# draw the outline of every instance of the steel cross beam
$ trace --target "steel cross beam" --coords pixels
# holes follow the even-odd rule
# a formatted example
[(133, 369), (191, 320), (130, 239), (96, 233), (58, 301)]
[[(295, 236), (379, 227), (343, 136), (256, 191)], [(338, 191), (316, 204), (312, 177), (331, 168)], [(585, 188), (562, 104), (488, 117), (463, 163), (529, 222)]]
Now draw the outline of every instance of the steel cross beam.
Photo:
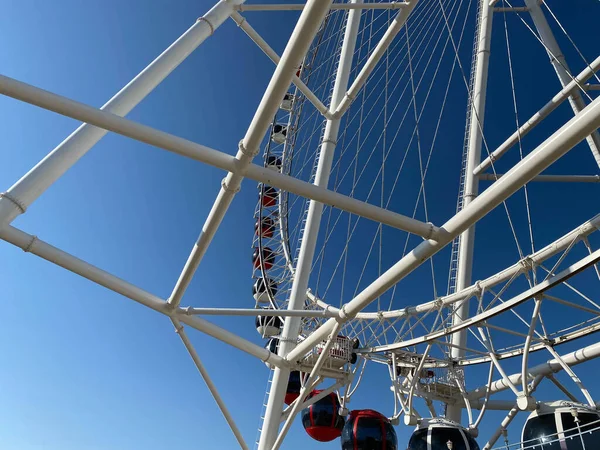
[(530, 180), (548, 167), (600, 126), (600, 97), (589, 105), (580, 113), (570, 120), (526, 157), (518, 163), (501, 178), (490, 186), (466, 207), (451, 218), (440, 228), (447, 234), (441, 235), (439, 241), (428, 240), (420, 244), (378, 278), (352, 300), (341, 308), (338, 318), (330, 319), (293, 350), (286, 358), (290, 361), (296, 361), (327, 336), (337, 321), (347, 321), (355, 317), (360, 311), (438, 252), (460, 233), (479, 220), (519, 189)]
[[(480, 4), (478, 13), (479, 25), (477, 32), (477, 54), (474, 62), (475, 68), (472, 89), (470, 93), (470, 109), (469, 114), (470, 122), (467, 129), (468, 135), (465, 174), (462, 201), (462, 208), (466, 208), (477, 196), (479, 192), (479, 178), (473, 174), (473, 170), (480, 164), (487, 91), (489, 65), (491, 49), (492, 24), (493, 12), (487, 0), (479, 0)], [(475, 238), (475, 224), (461, 232), (458, 244), (458, 258), (456, 276), (456, 290), (462, 290), (471, 284)], [(461, 358), (466, 352), (459, 347), (467, 347), (467, 330), (452, 335), (451, 340), (459, 348), (451, 348), (451, 358)], [(461, 304), (456, 304), (453, 312), (452, 323), (456, 325), (469, 316), (469, 303), (465, 301)], [(461, 405), (454, 405), (448, 404), (446, 414), (449, 419), (460, 423), (462, 410)]]
[[(393, 2), (369, 3), (364, 3), (360, 2), (356, 3), (335, 3), (331, 5), (330, 10), (350, 10), (354, 9), (367, 10), (374, 10), (389, 9), (391, 10), (400, 9), (410, 5), (406, 2), (391, 1)], [(263, 4), (241, 5), (237, 6), (235, 9), (240, 12), (249, 11), (298, 11), (305, 9), (306, 4), (302, 3), (290, 3), (288, 4)]]
[(241, 183), (247, 170), (255, 156), (259, 153), (261, 142), (266, 133), (273, 118), (279, 109), (281, 101), (291, 85), (292, 79), (309, 48), (328, 10), (332, 1), (319, 2), (309, 1), (301, 14), (252, 120), (246, 133), (239, 145), (239, 149), (236, 156), (237, 171), (228, 173), (222, 183), (220, 191), (206, 220), (197, 241), (192, 250), (168, 301), (173, 307), (178, 305), (228, 209), (235, 195), (240, 189)]
[(6, 225), (0, 232), (0, 238), (24, 250), (66, 269), (162, 314), (176, 319), (197, 330), (228, 344), (263, 361), (276, 366), (286, 365), (284, 359), (264, 348), (238, 336), (199, 317), (186, 315), (182, 309), (170, 308), (164, 300), (152, 294), (82, 260), (10, 225)]
[[(577, 365), (592, 359), (600, 357), (600, 343), (596, 343), (575, 351), (561, 357), (564, 363), (570, 367)], [(544, 363), (533, 367), (528, 370), (528, 378), (535, 378), (539, 376), (543, 377), (560, 371), (564, 368), (557, 359), (552, 359)], [(505, 379), (499, 379), (490, 384), (489, 389), (492, 394), (500, 392), (509, 389), (509, 385)], [(481, 386), (469, 392), (467, 395), (470, 400), (475, 400), (483, 397), (488, 386)], [(514, 384), (520, 384), (522, 375), (519, 372), (508, 376), (508, 380)]]
[[(539, 34), (540, 39), (550, 57), (550, 61), (563, 88), (569, 85), (572, 80), (569, 67), (558, 43), (555, 38), (538, 1), (536, 0), (524, 0), (525, 5), (528, 7), (530, 15)], [(586, 139), (595, 160), (600, 169), (600, 134), (595, 129)], [(569, 98), (569, 102), (574, 113), (577, 114), (586, 107), (586, 103), (577, 90), (573, 90)]]
[[(288, 309), (303, 309), (319, 231), (324, 204), (311, 200), (309, 204), (304, 231), (288, 305)], [(290, 372), (289, 368), (276, 368), (266, 410), (258, 450), (269, 450), (279, 448), (302, 401), (306, 387), (302, 389), (300, 397), (294, 406), (279, 435), (277, 435), (283, 403)], [(331, 97), (331, 110), (341, 102), (349, 81), (362, 12), (353, 9), (348, 12), (343, 42), (340, 52), (338, 68)], [(314, 185), (326, 188), (328, 184), (341, 120), (328, 119), (323, 134), (314, 181)], [(295, 347), (301, 327), (300, 318), (288, 317), (284, 322), (280, 340), (279, 355), (284, 356)], [(331, 335), (309, 377), (308, 384), (315, 377), (319, 366), (323, 364), (330, 347), (337, 335), (338, 326), (330, 330)], [(332, 1), (318, 0), (331, 7)], [(358, 0), (350, 0), (352, 4)]]
[(487, 169), (507, 151), (518, 142), (552, 112), (566, 100), (570, 97), (572, 93), (583, 86), (600, 68), (600, 57), (598, 57), (572, 80), (548, 102), (539, 110), (529, 118), (526, 122), (498, 147), (482, 162), (476, 167), (473, 173), (476, 175)]
[(542, 294), (547, 290), (563, 282), (569, 278), (600, 261), (600, 248), (564, 270), (503, 303), (488, 309), (483, 312), (450, 326), (423, 336), (414, 338), (404, 341), (378, 347), (377, 351), (389, 351), (398, 348), (406, 348), (431, 341), (452, 334), (459, 332), (488, 320), (530, 299)]
[(137, 140), (196, 160), (235, 174), (243, 173), (246, 178), (265, 183), (281, 189), (343, 210), (429, 239), (436, 239), (440, 230), (432, 224), (423, 222), (309, 183), (255, 164), (244, 166), (233, 156), (152, 128), (52, 93), (5, 76), (0, 75), (0, 93), (17, 99)]
[[(119, 116), (125, 116), (159, 84), (228, 18), (234, 10), (234, 6), (238, 5), (245, 0), (221, 0), (180, 37), (100, 109)], [(0, 229), (5, 225), (10, 223), (19, 215), (25, 212), (28, 207), (59, 178), (82, 157), (107, 133), (106, 129), (96, 127), (89, 123), (84, 123), (16, 183), (0, 196)]]

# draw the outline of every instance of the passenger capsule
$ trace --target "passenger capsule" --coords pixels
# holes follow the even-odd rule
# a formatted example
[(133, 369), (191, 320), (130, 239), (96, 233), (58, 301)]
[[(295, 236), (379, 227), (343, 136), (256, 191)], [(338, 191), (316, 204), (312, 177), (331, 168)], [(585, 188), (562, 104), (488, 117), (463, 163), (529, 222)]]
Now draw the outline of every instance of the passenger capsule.
[(280, 105), (281, 110), (291, 111), (293, 106), (293, 102), (295, 98), (293, 94), (289, 93), (286, 93)]
[(301, 389), (301, 373), (298, 371), (291, 371), (288, 381), (288, 384), (284, 400), (287, 405), (289, 405), (295, 401), (298, 397)]
[[(344, 425), (344, 418), (339, 415), (340, 404), (336, 393), (330, 393), (307, 408), (302, 411), (302, 423), (308, 435), (314, 439), (321, 442), (328, 442), (340, 437)], [(307, 397), (309, 399), (319, 394), (321, 390), (315, 390)]]
[(424, 419), (413, 433), (408, 444), (407, 450), (479, 450), (479, 446), (470, 433), (464, 428), (457, 423), (443, 418), (435, 418), (433, 419)]
[(278, 171), (281, 171), (282, 164), (282, 160), (279, 156), (271, 155), (266, 158), (265, 165), (267, 168)]
[(256, 327), (259, 334), (264, 337), (270, 337), (278, 335), (283, 325), (281, 318), (277, 316), (257, 315), (255, 321)]
[(271, 138), (274, 142), (278, 144), (282, 144), (285, 143), (287, 134), (287, 126), (279, 124), (275, 124), (273, 127)]
[(358, 338), (354, 338), (353, 340), (352, 338), (352, 352), (350, 362), (351, 364), (355, 364), (357, 362), (358, 356), (356, 352), (354, 351), (357, 350), (360, 346), (360, 341)]
[(254, 299), (258, 303), (270, 303), (270, 297), (275, 297), (278, 291), (278, 286), (274, 279), (268, 278), (264, 279), (259, 277), (254, 284), (252, 290)]
[(270, 186), (264, 186), (264, 188), (261, 186), (259, 195), (261, 200), (262, 207), (274, 207), (277, 203), (277, 199), (278, 193), (276, 189)]
[(255, 234), (263, 238), (269, 238), (273, 237), (274, 232), (275, 228), (275, 222), (269, 217), (264, 217), (261, 219), (257, 219), (255, 223)]
[(537, 410), (530, 414), (523, 429), (522, 438), (524, 448), (535, 448), (541, 450), (571, 450), (592, 449), (600, 449), (600, 414), (591, 408), (575, 403), (560, 401), (561, 402), (542, 403)]
[(275, 261), (275, 253), (268, 247), (263, 247), (261, 252), (259, 248), (255, 247), (252, 257), (253, 263), (254, 268), (259, 268), (261, 265), (261, 260), (262, 258), (263, 265), (265, 270), (269, 270), (272, 268)]
[(368, 410), (357, 410), (350, 412), (348, 419), (342, 431), (341, 440), (342, 450), (398, 450), (396, 433), (389, 420), (381, 414), (375, 411), (367, 409)]

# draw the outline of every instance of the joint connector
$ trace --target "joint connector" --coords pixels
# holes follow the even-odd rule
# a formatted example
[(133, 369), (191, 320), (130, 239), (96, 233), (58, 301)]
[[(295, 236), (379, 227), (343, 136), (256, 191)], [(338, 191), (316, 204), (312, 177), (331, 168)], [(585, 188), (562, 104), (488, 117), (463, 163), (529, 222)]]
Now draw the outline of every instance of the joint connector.
[(32, 236), (31, 239), (27, 245), (27, 246), (22, 249), (26, 253), (31, 251), (32, 248), (38, 239), (37, 236)]
[(8, 192), (2, 192), (4, 193), (0, 193), (0, 199), (5, 198), (16, 206), (21, 212), (21, 214), (25, 213), (27, 209), (27, 206), (17, 198), (13, 196)]
[(240, 190), (240, 186), (239, 186), (236, 188), (232, 188), (228, 185), (227, 181), (227, 177), (226, 177), (222, 179), (221, 185), (224, 191), (230, 192), (234, 194), (237, 194)]
[(238, 144), (238, 148), (241, 153), (246, 156), (252, 159), (256, 156), (257, 156), (260, 150), (259, 148), (254, 149), (254, 151), (251, 151), (247, 149), (244, 145), (244, 143), (242, 139)]
[(342, 323), (346, 322), (349, 318), (345, 310), (345, 305), (343, 305), (340, 309), (338, 313), (338, 317), (336, 319), (338, 322)]
[(209, 26), (210, 30), (210, 35), (211, 37), (214, 33), (214, 27), (210, 21), (204, 17), (199, 17), (197, 20), (197, 22), (204, 22)]

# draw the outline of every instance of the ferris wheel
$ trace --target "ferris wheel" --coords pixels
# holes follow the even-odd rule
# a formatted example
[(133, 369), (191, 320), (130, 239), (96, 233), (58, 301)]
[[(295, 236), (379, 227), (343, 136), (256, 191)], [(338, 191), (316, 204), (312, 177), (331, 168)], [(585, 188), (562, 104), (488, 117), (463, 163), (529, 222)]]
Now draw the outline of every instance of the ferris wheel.
[[(600, 355), (595, 333), (600, 330), (600, 225), (597, 184), (600, 180), (600, 57), (585, 48), (549, 1), (463, 0), (356, 1), (309, 0), (301, 4), (247, 4), (239, 0), (221, 0), (100, 110), (0, 75), (0, 93), (85, 122), (0, 198), (0, 238), (166, 315), (172, 321), (242, 449), (250, 448), (187, 336), (184, 326), (207, 334), (265, 362), (268, 381), (255, 447), (261, 450), (282, 449), (293, 421), (300, 419), (310, 440), (328, 442), (339, 439), (342, 450), (595, 449), (600, 445), (600, 417), (592, 386), (585, 385), (576, 372)], [(109, 131), (203, 162), (227, 171), (221, 189), (170, 297), (164, 300), (91, 265), (11, 225), (13, 220)], [(273, 63), (274, 72), (235, 157), (122, 118), (200, 44), (230, 17)], [(183, 296), (245, 177), (257, 182), (247, 309), (180, 306)], [(253, 15), (274, 11), (301, 11), (283, 54), (279, 55), (250, 23)], [(259, 335), (254, 343), (203, 318), (208, 315), (253, 317)], [(361, 389), (383, 389), (390, 399), (388, 410), (351, 409), (352, 396)], [(363, 375), (370, 370), (388, 373), (389, 386), (367, 386)], [(479, 433), (491, 411), (505, 411), (490, 435)], [(398, 443), (395, 426), (409, 426), (413, 434), (407, 443)], [(529, 416), (523, 429), (507, 431), (519, 411)], [(543, 385), (551, 386), (552, 399), (535, 397)]]

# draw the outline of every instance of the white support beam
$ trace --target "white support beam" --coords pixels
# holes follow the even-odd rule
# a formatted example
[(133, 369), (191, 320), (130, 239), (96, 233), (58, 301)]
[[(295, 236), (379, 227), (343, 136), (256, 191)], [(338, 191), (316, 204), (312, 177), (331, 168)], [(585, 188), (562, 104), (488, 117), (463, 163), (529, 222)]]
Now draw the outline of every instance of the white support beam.
[(175, 286), (168, 300), (169, 305), (178, 306), (190, 282), (236, 194), (240, 189), (242, 181), (255, 156), (259, 153), (261, 143), (292, 81), (293, 77), (309, 49), (312, 42), (331, 4), (331, 1), (309, 1), (301, 14), (291, 35), (258, 107), (245, 135), (240, 143), (236, 158), (237, 171), (228, 173), (221, 184), (221, 188)]
[[(478, 281), (473, 285), (463, 290), (419, 305), (406, 307), (402, 309), (377, 313), (361, 312), (357, 314), (356, 318), (366, 320), (395, 319), (420, 314), (456, 303), (506, 281), (524, 270), (524, 264), (529, 262), (535, 266), (567, 249), (573, 242), (580, 239), (585, 243), (588, 235), (600, 228), (600, 214), (579, 226), (575, 229), (542, 248), (535, 253), (527, 256), (523, 259), (503, 270), (483, 280)], [(339, 315), (339, 309), (327, 304), (316, 297), (311, 292), (307, 292), (308, 299), (322, 308)], [(486, 327), (523, 337), (526, 335), (485, 322)], [(381, 351), (380, 347), (376, 347), (374, 351)], [(589, 253), (592, 253), (591, 247), (588, 247)], [(576, 332), (571, 338), (577, 338)]]
[[(381, 346), (371, 350), (382, 351), (391, 351), (395, 349), (400, 349), (407, 348), (457, 333), (484, 322), (530, 299), (542, 294), (553, 287), (562, 283), (571, 277), (584, 270), (592, 266), (600, 260), (600, 249), (599, 249), (570, 266), (559, 273), (548, 278), (542, 282), (502, 303), (488, 309), (474, 316), (467, 318), (459, 323), (453, 324), (425, 335), (390, 344)], [(531, 346), (531, 351), (539, 346), (545, 346), (543, 341)], [(492, 360), (495, 356), (494, 353), (491, 353)]]
[[(311, 200), (306, 217), (304, 230), (288, 304), (288, 309), (300, 309), (304, 307), (310, 274), (313, 262), (324, 204)], [(259, 443), (258, 450), (270, 450), (279, 448), (290, 426), (305, 391), (302, 389), (298, 403), (292, 410), (281, 431), (278, 436), (279, 424), (290, 371), (286, 368), (275, 369)], [(349, 81), (362, 12), (354, 10), (348, 10), (343, 42), (340, 52), (338, 68), (331, 97), (330, 109), (335, 109), (342, 99)], [(341, 120), (328, 119), (323, 134), (314, 181), (315, 185), (325, 189), (328, 185)], [(278, 354), (284, 357), (295, 347), (301, 329), (301, 319), (289, 316), (284, 322)], [(309, 377), (310, 383), (325, 359), (326, 353), (338, 333), (334, 333), (325, 347)], [(323, 4), (331, 5), (332, 1), (318, 0)], [(340, 328), (332, 327), (330, 333)], [(352, 4), (357, 0), (350, 0)]]
[[(236, 23), (248, 36), (271, 60), (275, 65), (279, 64), (280, 57), (248, 22), (242, 15), (235, 11), (231, 16), (231, 17)], [(292, 79), (292, 82), (305, 97), (325, 118), (330, 119), (331, 115), (328, 109), (321, 101), (299, 77), (295, 74)]]
[(355, 98), (366, 83), (370, 75), (386, 52), (389, 46), (405, 24), (412, 11), (419, 0), (411, 0), (408, 5), (397, 14), (383, 36), (370, 55), (351, 86), (345, 94), (343, 100), (336, 105), (335, 109), (331, 108), (330, 113), (337, 119), (341, 118), (350, 107)]
[[(563, 356), (561, 360), (570, 367), (577, 365), (592, 359), (600, 357), (600, 343), (596, 343)], [(529, 379), (533, 379), (538, 376), (544, 376), (558, 372), (563, 369), (560, 362), (556, 359), (552, 359), (547, 362), (528, 369), (528, 373)], [(502, 378), (491, 383), (489, 388), (492, 394), (506, 390), (510, 387)], [(472, 399), (482, 398), (485, 394), (487, 386), (481, 386), (467, 393), (468, 397)], [(521, 373), (516, 373), (508, 377), (513, 384), (521, 384)]]
[[(141, 101), (224, 22), (233, 11), (233, 7), (245, 0), (221, 0), (180, 37), (101, 108), (104, 111), (120, 116), (125, 116)], [(19, 215), (25, 212), (27, 208), (59, 178), (82, 157), (107, 133), (106, 129), (98, 128), (85, 122), (16, 183), (0, 196), (0, 228), (10, 223)]]
[[(0, 232), (0, 238), (22, 249), (68, 270), (167, 316), (172, 317), (177, 310), (170, 308), (164, 300), (107, 272), (92, 265), (39, 239), (35, 236), (26, 233), (7, 224)], [(264, 348), (242, 338), (201, 318), (179, 314), (176, 318), (187, 325), (193, 328), (273, 365), (278, 366), (286, 365), (284, 359)]]
[(114, 132), (137, 140), (202, 162), (235, 174), (242, 174), (246, 177), (275, 187), (343, 210), (429, 239), (436, 239), (441, 230), (430, 223), (425, 223), (329, 190), (255, 164), (244, 166), (233, 156), (152, 128), (38, 88), (5, 76), (0, 75), (0, 93), (5, 95)]
[(332, 311), (322, 310), (297, 310), (275, 309), (248, 309), (226, 308), (198, 308), (186, 307), (181, 309), (183, 314), (188, 315), (208, 315), (231, 316), (267, 316), (290, 317), (336, 317), (337, 313)]
[(489, 439), (487, 443), (484, 445), (483, 450), (490, 450), (503, 433), (505, 433), (507, 428), (510, 424), (519, 411), (519, 410), (515, 404), (509, 411), (506, 417), (502, 421), (500, 425), (497, 429), (492, 435)]
[[(364, 3), (360, 2), (356, 3), (335, 3), (331, 5), (330, 10), (392, 10), (404, 8), (410, 5), (406, 2), (393, 1), (391, 2), (369, 3)], [(240, 5), (236, 7), (236, 10), (241, 12), (260, 11), (302, 11), (305, 7), (305, 3), (289, 3), (287, 4), (262, 4)]]
[(184, 328), (178, 320), (172, 317), (172, 322), (175, 328), (177, 334), (178, 334), (196, 366), (215, 401), (225, 419), (239, 444), (243, 450), (249, 450), (249, 448), (245, 442), (241, 433), (218, 391), (190, 340), (185, 332)]
[(341, 308), (338, 319), (329, 319), (286, 357), (290, 362), (300, 358), (311, 348), (325, 338), (338, 320), (345, 321), (352, 319), (363, 309), (439, 251), (460, 233), (483, 217), (509, 197), (531, 179), (548, 167), (600, 126), (600, 98), (595, 100), (579, 114), (568, 122), (516, 165), (505, 175), (482, 193), (441, 227), (447, 233), (438, 241), (427, 240), (420, 244), (378, 278), (352, 300)]
[[(529, 182), (548, 182), (571, 183), (600, 183), (600, 175), (539, 175), (535, 177)], [(503, 174), (489, 174), (480, 174), (479, 177), (480, 180), (488, 180), (495, 181), (503, 176)]]
[(572, 80), (547, 103), (495, 150), (480, 164), (473, 170), (475, 175), (479, 174), (488, 168), (506, 152), (535, 127), (545, 118), (560, 105), (569, 98), (572, 93), (578, 89), (600, 69), (600, 57), (598, 57), (587, 67)]
[[(564, 56), (558, 44), (542, 10), (538, 0), (524, 0), (540, 39), (545, 47), (550, 59), (550, 61), (563, 88), (569, 84), (572, 80), (571, 72)], [(600, 169), (600, 135), (595, 129), (586, 139), (595, 160)], [(586, 104), (579, 91), (573, 90), (569, 98), (569, 102), (574, 113), (577, 114), (585, 108)]]
[[(491, 51), (491, 41), (493, 12), (487, 0), (479, 0), (478, 22), (476, 54), (474, 62), (475, 68), (469, 105), (470, 109), (468, 117), (470, 121), (467, 126), (468, 135), (465, 174), (462, 199), (462, 209), (467, 208), (470, 203), (474, 201), (479, 192), (479, 179), (473, 173), (474, 169), (480, 164), (483, 135), (490, 55)], [(456, 275), (456, 292), (471, 285), (475, 239), (475, 224), (462, 231), (458, 244), (458, 257)], [(460, 348), (467, 346), (467, 330), (452, 335), (451, 340), (458, 347), (451, 349), (451, 357), (459, 359), (465, 355), (465, 351)], [(458, 324), (469, 316), (469, 301), (455, 304), (452, 319), (452, 324)], [(448, 404), (446, 410), (446, 417), (456, 422), (461, 423), (462, 406), (458, 404), (454, 405)]]

